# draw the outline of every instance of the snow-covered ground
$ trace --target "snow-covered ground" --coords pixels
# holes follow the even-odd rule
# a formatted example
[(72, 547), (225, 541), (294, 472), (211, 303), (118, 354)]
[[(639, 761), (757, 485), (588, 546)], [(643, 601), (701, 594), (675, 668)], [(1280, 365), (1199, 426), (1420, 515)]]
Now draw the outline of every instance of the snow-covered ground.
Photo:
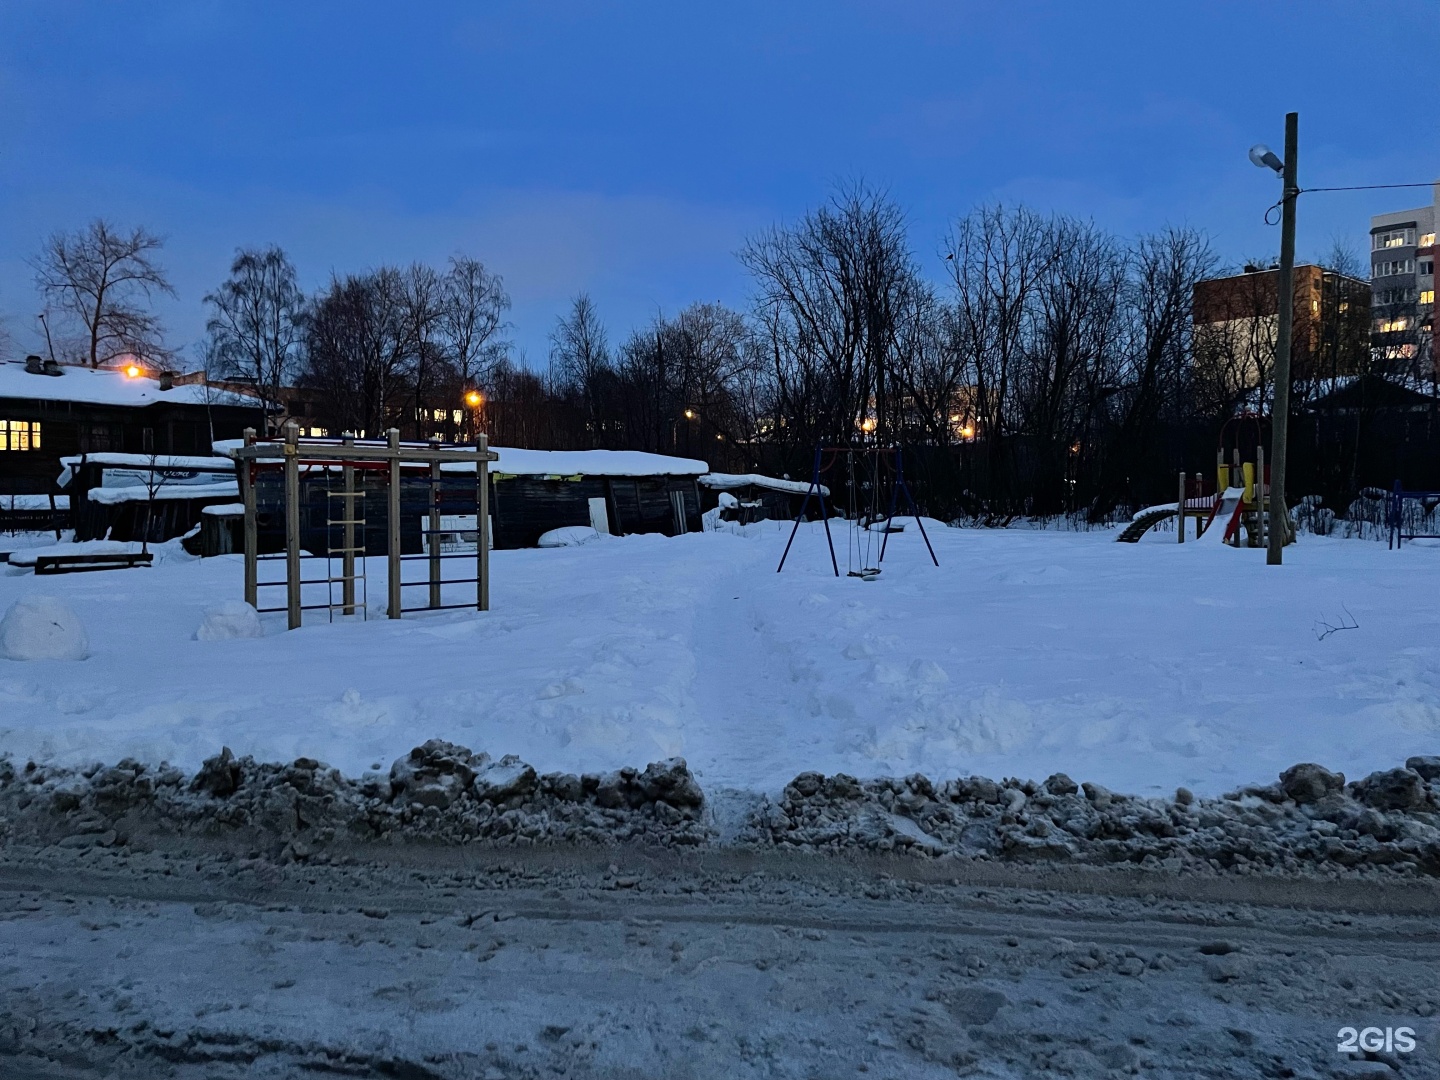
[[(492, 612), (423, 613), (396, 623), (377, 616), (385, 593), (382, 559), (370, 565), (371, 621), (330, 624), (320, 611), (295, 633), (267, 614), (263, 639), (194, 640), (206, 609), (241, 595), (240, 558), (190, 559), (167, 545), (155, 568), (41, 578), (13, 569), (0, 575), (0, 611), (27, 593), (53, 593), (75, 609), (88, 631), (90, 658), (76, 662), (0, 662), (0, 753), (78, 763), (129, 756), (193, 767), (223, 745), (270, 761), (315, 756), (354, 774), (389, 762), (419, 742), (438, 736), (497, 756), (514, 752), (541, 770), (596, 771), (683, 754), (705, 787), (776, 790), (799, 771), (1042, 777), (1058, 770), (1123, 791), (1216, 793), (1243, 783), (1268, 781), (1294, 761), (1314, 760), (1355, 777), (1440, 748), (1440, 547), (1304, 537), (1279, 568), (1265, 567), (1263, 552), (1175, 542), (1173, 533), (1117, 545), (1113, 533), (959, 530), (928, 523), (941, 565), (931, 567), (913, 523), (893, 541), (878, 581), (832, 577), (820, 525), (803, 527), (782, 575), (774, 570), (789, 529), (770, 522), (731, 532), (609, 539), (581, 547), (493, 552)], [(1319, 638), (1317, 623), (1340, 624), (1348, 614), (1359, 626)], [(846, 568), (844, 523), (834, 524), (842, 576)]]

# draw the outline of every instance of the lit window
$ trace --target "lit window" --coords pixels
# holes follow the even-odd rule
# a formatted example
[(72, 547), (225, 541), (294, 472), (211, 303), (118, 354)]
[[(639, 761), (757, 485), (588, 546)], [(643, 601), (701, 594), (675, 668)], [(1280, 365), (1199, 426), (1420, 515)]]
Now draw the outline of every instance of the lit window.
[(1381, 333), (1403, 332), (1409, 328), (1409, 320), (1403, 317), (1386, 320), (1382, 320), (1379, 324), (1378, 329)]
[(1312, 315), (1318, 315), (1320, 310), (1320, 305), (1318, 300), (1311, 300), (1311, 311)]
[(37, 421), (12, 421), (0, 420), (0, 450), (27, 451), (41, 449), (41, 423)]
[(462, 410), (456, 409), (451, 411), (451, 421), (453, 424), (458, 425), (462, 422)]
[(1436, 233), (1432, 232), (1421, 236), (1419, 240), (1419, 246), (1423, 247), (1432, 246), (1436, 243)]
[(1419, 296), (1419, 303), (1423, 305), (1434, 305), (1435, 293), (1433, 289), (1420, 291)]

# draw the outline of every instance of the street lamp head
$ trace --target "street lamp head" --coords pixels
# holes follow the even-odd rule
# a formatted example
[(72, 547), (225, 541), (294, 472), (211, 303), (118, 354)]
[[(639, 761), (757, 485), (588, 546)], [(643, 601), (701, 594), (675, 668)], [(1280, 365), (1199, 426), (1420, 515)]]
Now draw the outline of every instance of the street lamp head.
[(683, 414), (686, 419), (694, 419), (696, 414), (693, 409), (686, 408)]
[(465, 394), (465, 403), (472, 408), (478, 408), (483, 402), (483, 395), (477, 390), (472, 389)]
[(1249, 151), (1248, 155), (1251, 162), (1258, 167), (1268, 167), (1278, 174), (1283, 173), (1284, 166), (1282, 160), (1267, 146), (1263, 144), (1255, 144)]

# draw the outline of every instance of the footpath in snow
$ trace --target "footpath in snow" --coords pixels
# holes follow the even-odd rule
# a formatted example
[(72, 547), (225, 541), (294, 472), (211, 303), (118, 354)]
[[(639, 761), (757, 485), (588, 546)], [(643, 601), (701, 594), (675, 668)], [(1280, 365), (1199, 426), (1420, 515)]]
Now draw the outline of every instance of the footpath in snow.
[[(615, 539), (578, 547), (493, 553), (492, 611), (383, 619), (383, 559), (370, 565), (371, 620), (330, 624), (320, 611), (295, 633), (269, 615), (259, 639), (195, 640), (206, 610), (241, 596), (240, 559), (191, 560), (167, 547), (154, 568), (37, 579), (19, 568), (0, 572), (0, 611), (32, 593), (54, 594), (78, 614), (90, 640), (84, 661), (0, 661), (0, 755), (70, 766), (129, 757), (194, 770), (223, 745), (264, 762), (316, 758), (357, 777), (436, 737), (500, 757), (513, 753), (542, 772), (592, 773), (682, 755), (707, 793), (729, 788), (776, 793), (799, 773), (1043, 778), (1057, 771), (1122, 792), (1211, 794), (1272, 779), (1293, 762), (1316, 761), (1355, 778), (1440, 749), (1440, 549), (1418, 543), (1394, 552), (1377, 543), (1305, 537), (1279, 569), (1265, 567), (1263, 553), (1149, 537), (1137, 545), (1115, 544), (1113, 533), (959, 530), (927, 522), (941, 565), (931, 566), (913, 524), (894, 537), (878, 581), (832, 577), (821, 527), (803, 526), (783, 574), (774, 571), (789, 528), (769, 522), (734, 532)], [(846, 525), (835, 522), (844, 574)], [(1323, 634), (1343, 620), (1357, 628)]]

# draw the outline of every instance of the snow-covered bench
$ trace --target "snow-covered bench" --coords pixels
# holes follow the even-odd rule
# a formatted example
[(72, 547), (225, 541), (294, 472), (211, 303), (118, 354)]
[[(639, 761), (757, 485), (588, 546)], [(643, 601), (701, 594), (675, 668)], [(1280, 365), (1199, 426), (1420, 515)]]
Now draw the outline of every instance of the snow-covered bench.
[(45, 554), (35, 556), (34, 573), (40, 575), (128, 568), (152, 565), (153, 553), (104, 553), (67, 555)]

